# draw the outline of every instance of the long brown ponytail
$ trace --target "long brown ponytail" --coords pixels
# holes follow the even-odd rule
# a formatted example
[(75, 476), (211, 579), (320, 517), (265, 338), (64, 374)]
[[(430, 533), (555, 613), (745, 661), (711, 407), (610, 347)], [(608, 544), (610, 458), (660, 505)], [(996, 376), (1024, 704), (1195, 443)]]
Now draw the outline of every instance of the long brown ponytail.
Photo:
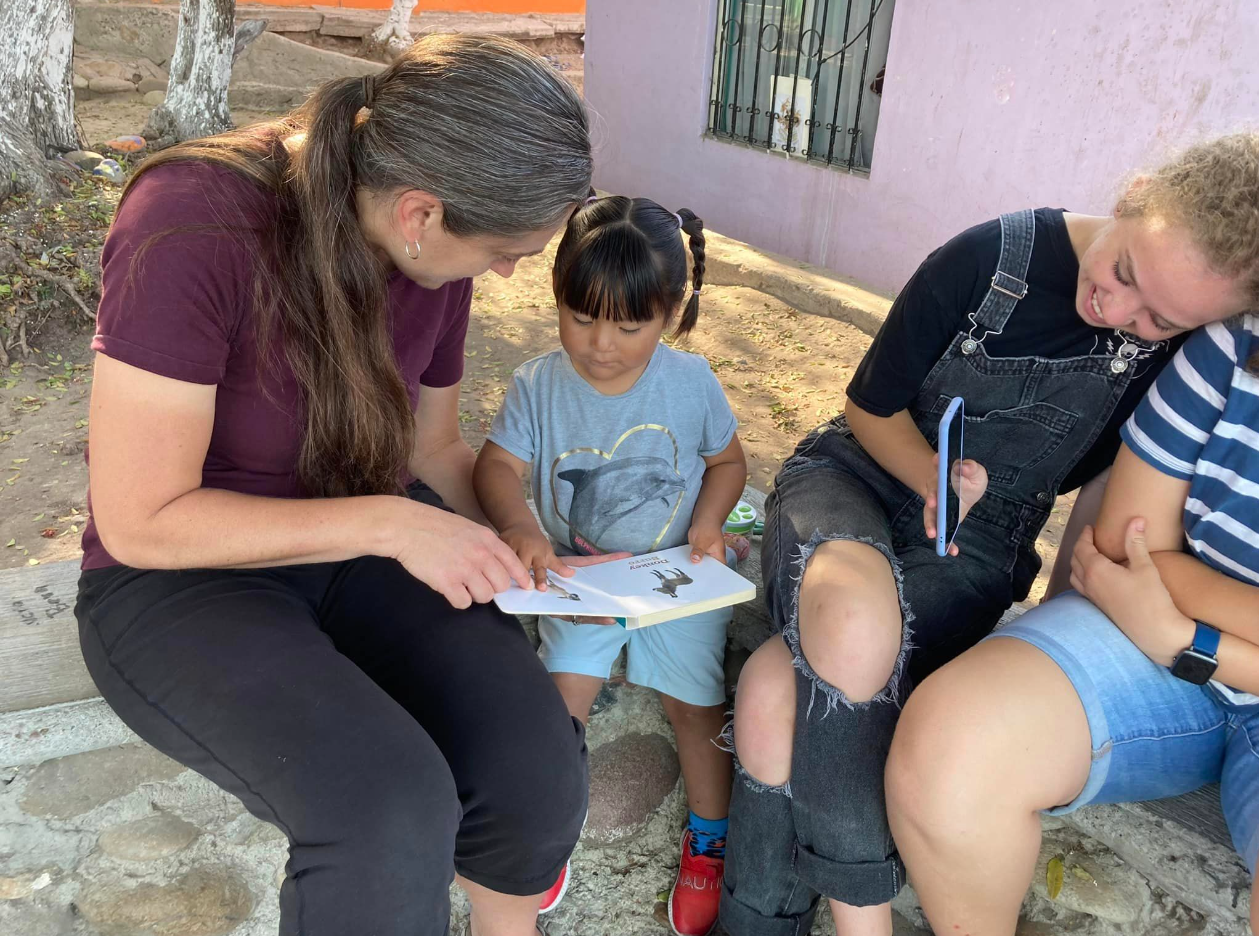
[(362, 235), (356, 209), (357, 188), (383, 194), (420, 188), (443, 200), (443, 229), (456, 236), (524, 234), (554, 225), (588, 190), (592, 171), (587, 114), (575, 90), (544, 60), (513, 41), (490, 37), (432, 36), (421, 40), (373, 79), (345, 78), (324, 83), (296, 112), (273, 122), (175, 146), (148, 159), (127, 186), (156, 166), (180, 160), (204, 160), (231, 168), (277, 197), (276, 223), (266, 231), (241, 231), (225, 216), (224, 229), (250, 241), (260, 257), (254, 289), (258, 339), (267, 356), (282, 352), (302, 388), (306, 427), (297, 471), (304, 490), (311, 497), (395, 492), (413, 444), (413, 415), (393, 350), (385, 268)]

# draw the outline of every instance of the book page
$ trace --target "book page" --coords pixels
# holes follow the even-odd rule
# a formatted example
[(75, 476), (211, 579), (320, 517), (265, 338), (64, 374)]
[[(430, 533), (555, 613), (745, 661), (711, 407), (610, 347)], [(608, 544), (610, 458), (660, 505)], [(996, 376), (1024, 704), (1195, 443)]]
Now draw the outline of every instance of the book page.
[(691, 563), (689, 544), (667, 550), (576, 569), (571, 579), (549, 573), (547, 592), (527, 591), (514, 586), (495, 596), (495, 603), (505, 612), (515, 614), (544, 614), (562, 616), (637, 617), (727, 598), (735, 604), (752, 584), (722, 563), (706, 555), (701, 563)]

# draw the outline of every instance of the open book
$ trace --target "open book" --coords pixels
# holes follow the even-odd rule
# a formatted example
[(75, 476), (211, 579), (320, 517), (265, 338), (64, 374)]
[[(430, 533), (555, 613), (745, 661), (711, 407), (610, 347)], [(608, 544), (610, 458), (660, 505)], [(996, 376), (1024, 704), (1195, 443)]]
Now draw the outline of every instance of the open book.
[(549, 572), (546, 592), (520, 589), (516, 584), (493, 598), (498, 607), (506, 613), (586, 617), (608, 617), (622, 619), (628, 629), (648, 626), (744, 602), (755, 598), (755, 585), (709, 555), (699, 563), (690, 562), (691, 546), (683, 545), (666, 550), (574, 569), (576, 574), (567, 578)]

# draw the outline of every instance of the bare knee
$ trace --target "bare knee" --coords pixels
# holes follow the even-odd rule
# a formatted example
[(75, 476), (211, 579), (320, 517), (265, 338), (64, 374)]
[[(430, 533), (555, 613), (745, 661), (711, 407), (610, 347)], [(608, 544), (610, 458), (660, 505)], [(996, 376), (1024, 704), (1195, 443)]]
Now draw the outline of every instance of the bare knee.
[(908, 824), (921, 833), (951, 834), (954, 824), (967, 822), (967, 804), (974, 801), (977, 790), (971, 781), (978, 780), (968, 768), (967, 760), (976, 754), (956, 736), (962, 728), (959, 722), (955, 693), (960, 689), (946, 667), (920, 685), (906, 702), (896, 728), (885, 771), (885, 793), (889, 817), (895, 830), (900, 824)]
[(1012, 812), (1029, 815), (1053, 802), (1036, 802), (1032, 785), (1022, 779), (1017, 758), (1036, 759), (1035, 750), (1028, 746), (1020, 752), (1020, 739), (1027, 740), (1029, 726), (1022, 722), (1020, 711), (1003, 702), (1002, 689), (993, 685), (994, 648), (985, 648), (986, 652), (966, 654), (930, 676), (910, 695), (898, 722), (885, 771), (885, 791), (892, 827), (907, 824), (928, 838), (948, 838), (963, 835), (985, 817)]
[(842, 692), (849, 702), (868, 702), (887, 687), (901, 653), (903, 641), (903, 621), (897, 588), (889, 560), (871, 545), (849, 541), (831, 541), (820, 545), (809, 559), (801, 582), (799, 601), (799, 626), (802, 655), (820, 679)]
[(780, 639), (771, 638), (749, 658), (740, 675), (736, 697), (734, 720), (735, 751), (743, 768), (753, 779), (771, 786), (781, 786), (789, 781), (796, 705), (795, 679), (790, 652)]

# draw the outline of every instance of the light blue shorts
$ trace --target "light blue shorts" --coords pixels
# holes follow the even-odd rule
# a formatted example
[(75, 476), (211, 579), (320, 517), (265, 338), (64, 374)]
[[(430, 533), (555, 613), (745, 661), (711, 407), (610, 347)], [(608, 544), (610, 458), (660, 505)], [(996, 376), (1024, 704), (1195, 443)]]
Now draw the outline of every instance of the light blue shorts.
[(1233, 705), (1208, 686), (1199, 687), (1182, 681), (1144, 655), (1097, 607), (1072, 591), (1031, 610), (986, 639), (1018, 638), (1048, 654), (1068, 677), (1083, 703), (1091, 732), (1092, 764), (1084, 789), (1073, 802), (1048, 811), (1051, 815), (1070, 812), (1090, 803), (1135, 802), (1179, 795), (1219, 781), (1223, 811), (1234, 845), (1253, 875), (1259, 855), (1259, 705)]
[[(627, 681), (637, 685), (646, 686), (687, 703), (699, 706), (712, 706), (726, 703), (724, 664), (727, 627), (734, 611), (728, 607), (630, 631), (618, 625), (575, 624), (545, 616), (539, 617), (540, 657), (549, 672), (581, 674), (607, 679), (622, 647), (627, 647)], [(734, 568), (733, 551), (727, 549), (727, 561)]]

